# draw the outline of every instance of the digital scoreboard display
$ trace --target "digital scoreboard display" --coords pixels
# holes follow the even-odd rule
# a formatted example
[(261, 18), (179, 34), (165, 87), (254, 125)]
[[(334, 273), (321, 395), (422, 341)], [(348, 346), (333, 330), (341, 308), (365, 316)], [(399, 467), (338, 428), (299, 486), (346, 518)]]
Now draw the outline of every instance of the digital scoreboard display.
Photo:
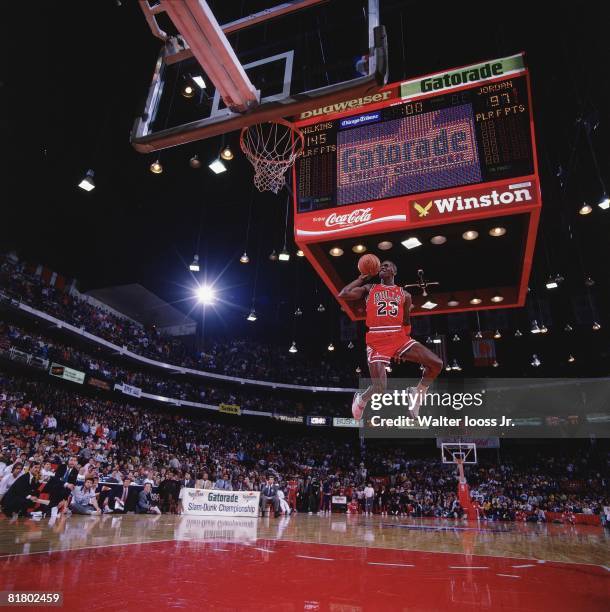
[(534, 173), (527, 80), (525, 74), (489, 83), (479, 83), (461, 91), (451, 91), (418, 100), (394, 103), (390, 106), (369, 112), (360, 112), (339, 118), (301, 127), (305, 140), (305, 149), (296, 164), (297, 213), (461, 186), (528, 175)]

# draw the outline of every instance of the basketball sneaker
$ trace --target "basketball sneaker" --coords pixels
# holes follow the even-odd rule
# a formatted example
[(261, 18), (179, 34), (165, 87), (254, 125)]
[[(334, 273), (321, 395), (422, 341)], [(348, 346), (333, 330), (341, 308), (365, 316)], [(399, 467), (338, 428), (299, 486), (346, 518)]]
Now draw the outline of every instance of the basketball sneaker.
[(361, 393), (356, 392), (353, 399), (352, 406), (352, 414), (354, 419), (358, 421), (361, 420), (366, 404), (362, 399)]

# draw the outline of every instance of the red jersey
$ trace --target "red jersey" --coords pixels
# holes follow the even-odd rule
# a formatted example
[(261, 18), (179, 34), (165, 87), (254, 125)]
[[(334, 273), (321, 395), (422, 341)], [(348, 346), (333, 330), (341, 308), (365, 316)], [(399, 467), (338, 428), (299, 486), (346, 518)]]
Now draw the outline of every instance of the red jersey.
[(391, 333), (402, 329), (404, 317), (404, 308), (406, 297), (404, 289), (397, 285), (390, 285), (374, 284), (371, 288), (366, 298), (366, 324), (369, 330)]

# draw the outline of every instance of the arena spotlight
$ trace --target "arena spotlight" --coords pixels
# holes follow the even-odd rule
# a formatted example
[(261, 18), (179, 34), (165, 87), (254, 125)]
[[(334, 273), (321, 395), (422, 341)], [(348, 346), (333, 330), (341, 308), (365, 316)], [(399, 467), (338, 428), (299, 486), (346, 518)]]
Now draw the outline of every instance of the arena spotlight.
[(286, 262), (290, 260), (290, 254), (286, 248), (284, 248), (280, 253), (278, 258), (279, 258), (280, 261)]
[(422, 244), (420, 240), (416, 237), (411, 237), (401, 242), (402, 245), (409, 250), (410, 250), (419, 246)]
[(299, 351), (298, 350), (296, 346), (296, 342), (294, 341), (293, 341), (289, 349), (290, 354), (291, 353), (295, 353)]
[(536, 354), (535, 353), (532, 357), (531, 365), (534, 367), (538, 367), (541, 365), (541, 361), (540, 360)]
[(353, 246), (352, 249), (353, 252), (358, 254), (363, 253), (367, 250), (366, 246), (362, 244), (357, 244)]
[(328, 347), (327, 348), (329, 352), (331, 352), (335, 350), (335, 348), (332, 342), (328, 345)]
[(197, 288), (196, 294), (198, 301), (204, 305), (208, 305), (213, 303), (215, 298), (215, 292), (212, 287), (207, 285), (203, 285)]
[(594, 322), (592, 327), (593, 331), (599, 331), (601, 329), (601, 325), (597, 322)]
[(95, 184), (93, 180), (94, 174), (94, 170), (90, 169), (86, 172), (85, 176), (77, 186), (88, 192), (95, 188)]
[(610, 199), (607, 193), (605, 192), (604, 192), (598, 204), (598, 205), (601, 209), (606, 210), (610, 208)]
[(496, 330), (494, 334), (494, 338), (496, 339), (500, 339), (502, 336), (501, 332), (498, 330)]
[(198, 155), (195, 154), (190, 158), (189, 163), (190, 167), (194, 169), (199, 169), (201, 166), (201, 162), (198, 156)]
[(298, 249), (296, 253), (296, 256), (299, 257), (304, 257), (304, 252), (300, 249)]
[(200, 270), (199, 257), (196, 253), (192, 262), (189, 266), (189, 270), (192, 272), (199, 272)]
[(248, 254), (247, 256), (247, 252), (244, 251), (244, 252), (239, 259), (240, 263), (245, 264), (249, 263), (250, 260)]
[(247, 317), (247, 321), (253, 322), (257, 320), (257, 316), (255, 311), (253, 307)]
[(224, 160), (229, 161), (233, 159), (234, 155), (230, 147), (228, 145), (223, 147), (220, 153), (220, 157)]
[(161, 174), (163, 171), (163, 167), (159, 159), (157, 159), (151, 163), (149, 169), (151, 173), (156, 174)]
[(224, 172), (228, 170), (226, 166), (219, 157), (216, 157), (208, 166), (215, 174), (219, 174)]
[(584, 202), (579, 210), (579, 214), (583, 216), (587, 215), (591, 213), (593, 209), (591, 205), (585, 202)]

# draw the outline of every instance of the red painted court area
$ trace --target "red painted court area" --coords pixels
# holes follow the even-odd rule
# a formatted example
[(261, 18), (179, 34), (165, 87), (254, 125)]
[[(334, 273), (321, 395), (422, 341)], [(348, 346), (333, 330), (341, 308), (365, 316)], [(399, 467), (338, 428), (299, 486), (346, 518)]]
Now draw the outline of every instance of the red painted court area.
[(395, 550), (268, 540), (258, 540), (255, 544), (209, 543), (168, 541), (6, 557), (0, 561), (2, 590), (62, 590), (64, 595), (64, 609), (75, 610), (115, 609), (146, 610), (176, 608), (191, 610), (331, 610), (335, 611), (394, 610), (420, 611), (458, 609), (472, 610), (567, 611), (608, 611), (610, 572), (601, 566), (497, 557)]

